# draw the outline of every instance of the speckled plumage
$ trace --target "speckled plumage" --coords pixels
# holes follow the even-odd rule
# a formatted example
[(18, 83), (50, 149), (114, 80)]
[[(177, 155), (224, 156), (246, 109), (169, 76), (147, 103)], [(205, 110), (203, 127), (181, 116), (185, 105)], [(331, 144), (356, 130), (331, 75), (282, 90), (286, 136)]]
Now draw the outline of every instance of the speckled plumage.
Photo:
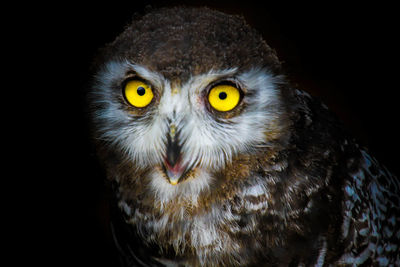
[[(153, 11), (136, 20), (112, 43), (106, 46), (95, 63), (98, 68), (90, 100), (93, 112), (94, 139), (109, 179), (113, 181), (117, 208), (113, 223), (114, 237), (126, 266), (285, 266), (371, 265), (392, 266), (400, 265), (399, 247), (400, 239), (400, 187), (398, 179), (392, 175), (363, 149), (359, 147), (325, 106), (306, 93), (294, 88), (281, 73), (281, 65), (273, 50), (263, 41), (260, 35), (246, 24), (242, 18), (203, 8), (170, 8)], [(233, 82), (243, 89), (243, 98), (237, 108), (227, 112), (218, 112), (209, 107), (206, 98), (210, 85), (222, 81)], [(147, 108), (136, 109), (126, 105), (121, 94), (121, 83), (131, 76), (138, 76), (154, 85), (155, 99)], [(177, 185), (169, 184), (163, 165), (172, 127), (180, 141), (182, 161), (190, 167)]]

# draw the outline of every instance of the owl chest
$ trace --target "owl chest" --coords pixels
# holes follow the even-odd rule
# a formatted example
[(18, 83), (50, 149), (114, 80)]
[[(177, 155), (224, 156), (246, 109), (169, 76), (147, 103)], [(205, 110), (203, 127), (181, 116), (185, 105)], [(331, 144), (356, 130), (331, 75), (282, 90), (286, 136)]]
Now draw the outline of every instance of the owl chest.
[[(207, 201), (199, 200), (195, 202), (179, 202), (179, 198), (162, 206), (153, 205), (156, 201), (141, 200), (137, 198), (129, 201), (129, 205), (120, 200), (120, 207), (128, 219), (127, 221), (133, 228), (144, 245), (160, 247), (159, 257), (170, 258), (163, 252), (172, 252), (174, 260), (177, 257), (195, 259), (196, 264), (200, 262), (212, 262), (218, 265), (222, 263), (229, 266), (238, 261), (244, 264), (249, 256), (257, 251), (262, 250), (261, 240), (263, 235), (260, 231), (261, 219), (268, 209), (267, 195), (264, 187), (254, 184), (237, 190), (229, 197), (209, 199)], [(206, 203), (203, 208), (200, 203)]]
[(182, 207), (177, 209), (173, 213), (167, 212), (162, 213), (154, 212), (143, 212), (139, 209), (135, 209), (134, 213), (129, 222), (137, 228), (139, 234), (146, 233), (146, 235), (142, 235), (145, 241), (159, 244), (161, 247), (166, 246), (173, 246), (176, 251), (182, 252), (187, 246), (198, 249), (222, 247), (224, 242), (232, 243), (233, 241), (230, 237), (234, 223), (223, 219), (228, 215), (221, 211), (216, 211), (193, 215), (188, 212), (188, 207)]
[[(156, 244), (160, 247), (162, 251), (167, 251), (172, 247), (176, 254), (185, 257), (192, 255), (199, 260), (212, 261), (226, 259), (234, 255), (240, 254), (246, 246), (251, 246), (256, 247), (256, 244), (243, 244), (242, 240), (239, 236), (254, 234), (257, 224), (256, 217), (249, 219), (248, 215), (245, 219), (240, 215), (234, 213), (228, 203), (212, 206), (208, 210), (193, 214), (189, 212), (187, 207), (183, 207), (176, 209), (173, 213), (167, 212), (162, 213), (154, 212), (145, 212), (138, 208), (132, 210), (129, 222), (136, 230), (142, 240), (146, 244)], [(243, 226), (243, 221), (247, 221), (246, 226)]]

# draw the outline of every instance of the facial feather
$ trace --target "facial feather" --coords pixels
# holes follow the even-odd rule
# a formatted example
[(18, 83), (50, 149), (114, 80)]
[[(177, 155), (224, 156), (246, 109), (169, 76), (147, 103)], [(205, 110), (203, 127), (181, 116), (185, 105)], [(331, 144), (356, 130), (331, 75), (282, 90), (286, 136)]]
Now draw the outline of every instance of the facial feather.
[[(136, 168), (152, 168), (153, 170), (149, 175), (152, 190), (159, 200), (163, 203), (175, 198), (180, 194), (196, 203), (196, 199), (202, 190), (208, 188), (212, 179), (210, 173), (218, 171), (230, 163), (235, 156), (256, 151), (257, 147), (264, 146), (270, 141), (266, 139), (265, 133), (278, 125), (274, 124), (280, 111), (278, 90), (276, 89), (280, 81), (280, 77), (276, 77), (261, 68), (256, 68), (245, 71), (239, 71), (238, 69), (214, 70), (194, 76), (182, 83), (168, 80), (161, 75), (142, 66), (123, 61), (113, 61), (105, 65), (102, 72), (98, 74), (93, 97), (95, 105), (100, 107), (95, 114), (100, 138), (108, 142), (109, 146), (116, 147), (131, 160)], [(207, 107), (205, 103), (210, 84), (228, 79), (232, 80), (239, 84), (244, 89), (244, 111), (230, 118), (216, 118)], [(121, 85), (128, 75), (133, 74), (149, 82), (160, 98), (148, 112), (142, 115), (136, 115), (129, 112), (124, 108)], [(181, 156), (183, 165), (193, 168), (189, 179), (175, 187), (169, 184), (161, 167), (166, 156), (166, 141), (172, 123), (179, 134), (179, 143), (182, 147)]]

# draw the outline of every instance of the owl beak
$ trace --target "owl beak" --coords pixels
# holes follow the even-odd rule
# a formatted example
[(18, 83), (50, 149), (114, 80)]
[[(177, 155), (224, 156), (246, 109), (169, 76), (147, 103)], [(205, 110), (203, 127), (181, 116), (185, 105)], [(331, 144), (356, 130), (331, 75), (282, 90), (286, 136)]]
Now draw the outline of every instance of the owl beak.
[(171, 124), (170, 128), (170, 132), (167, 137), (166, 157), (164, 163), (165, 171), (168, 177), (169, 182), (173, 185), (178, 184), (180, 179), (183, 175), (187, 167), (181, 164), (181, 148), (178, 141), (178, 137), (175, 131), (175, 125)]

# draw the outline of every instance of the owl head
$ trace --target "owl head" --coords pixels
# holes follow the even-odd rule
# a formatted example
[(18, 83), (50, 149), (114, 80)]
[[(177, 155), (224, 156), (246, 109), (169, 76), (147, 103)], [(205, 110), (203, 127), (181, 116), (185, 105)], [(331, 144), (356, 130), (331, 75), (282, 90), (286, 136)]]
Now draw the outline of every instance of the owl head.
[(162, 202), (183, 198), (194, 200), (202, 193), (211, 191), (223, 180), (233, 180), (251, 165), (257, 165), (257, 158), (270, 154), (287, 138), (286, 108), (283, 99), (284, 78), (280, 75), (281, 65), (274, 52), (256, 31), (251, 28), (241, 17), (229, 15), (205, 8), (164, 8), (137, 17), (124, 32), (104, 48), (95, 63), (97, 70), (91, 96), (96, 141), (100, 156), (105, 163), (109, 178), (142, 192), (151, 192)]

